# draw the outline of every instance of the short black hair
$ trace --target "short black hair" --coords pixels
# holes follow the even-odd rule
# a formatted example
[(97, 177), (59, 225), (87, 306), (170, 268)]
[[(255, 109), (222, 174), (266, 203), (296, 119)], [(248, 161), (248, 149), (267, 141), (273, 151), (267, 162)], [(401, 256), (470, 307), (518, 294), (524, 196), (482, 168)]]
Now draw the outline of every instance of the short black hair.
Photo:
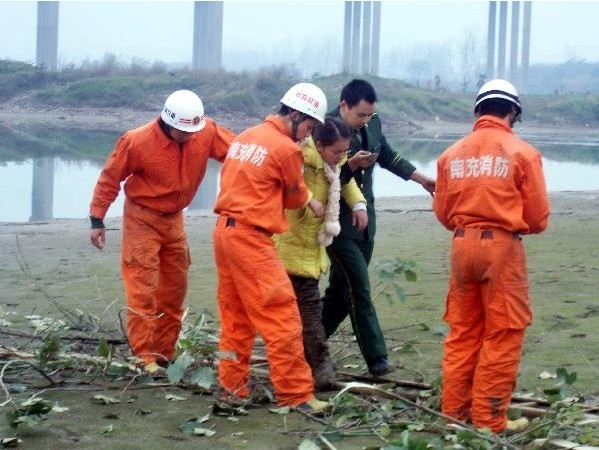
[(480, 103), (476, 108), (475, 113), (479, 113), (481, 115), (490, 115), (502, 118), (506, 116), (511, 113), (515, 108), (518, 113), (520, 109), (513, 103), (505, 99), (499, 98), (490, 98)]
[(312, 132), (312, 137), (315, 142), (318, 142), (324, 146), (330, 146), (340, 139), (347, 139), (351, 136), (351, 131), (345, 122), (336, 117), (329, 117), (331, 116), (325, 118), (324, 124), (319, 122), (314, 125)]
[[(281, 102), (278, 114), (282, 116), (286, 116), (297, 110), (290, 107), (282, 103)], [(301, 122), (307, 119), (315, 119), (309, 115), (299, 111), (297, 112), (300, 112), (300, 117), (299, 122)]]
[(350, 109), (363, 100), (371, 104), (375, 103), (377, 99), (376, 93), (374, 88), (368, 81), (361, 79), (354, 79), (343, 87), (340, 97), (340, 101), (344, 101)]

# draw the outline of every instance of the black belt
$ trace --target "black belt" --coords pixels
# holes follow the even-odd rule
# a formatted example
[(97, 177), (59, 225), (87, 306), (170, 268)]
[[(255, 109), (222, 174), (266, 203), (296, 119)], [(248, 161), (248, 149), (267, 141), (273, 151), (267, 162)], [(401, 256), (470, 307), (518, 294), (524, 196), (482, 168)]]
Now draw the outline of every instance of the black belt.
[[(231, 217), (227, 217), (226, 222), (226, 227), (235, 227), (236, 225), (236, 219), (235, 219)], [(253, 226), (251, 227), (257, 231), (270, 235), (272, 234), (265, 229), (261, 227), (257, 226)]]
[[(481, 229), (480, 232), (480, 239), (493, 239), (494, 235), (494, 233), (492, 229)], [(464, 237), (465, 235), (465, 229), (456, 229), (454, 232), (454, 237)], [(521, 237), (518, 233), (512, 233), (513, 238), (518, 239)]]

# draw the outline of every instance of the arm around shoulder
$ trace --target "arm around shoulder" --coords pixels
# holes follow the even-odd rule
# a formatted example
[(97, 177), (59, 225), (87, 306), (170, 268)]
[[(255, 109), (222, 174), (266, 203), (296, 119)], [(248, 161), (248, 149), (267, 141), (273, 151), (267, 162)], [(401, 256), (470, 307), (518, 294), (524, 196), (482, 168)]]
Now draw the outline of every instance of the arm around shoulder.
[(210, 156), (214, 159), (222, 163), (226, 157), (228, 150), (236, 135), (233, 131), (225, 127), (219, 125), (215, 122), (211, 120), (214, 128), (213, 134), (214, 134), (212, 141), (210, 152)]

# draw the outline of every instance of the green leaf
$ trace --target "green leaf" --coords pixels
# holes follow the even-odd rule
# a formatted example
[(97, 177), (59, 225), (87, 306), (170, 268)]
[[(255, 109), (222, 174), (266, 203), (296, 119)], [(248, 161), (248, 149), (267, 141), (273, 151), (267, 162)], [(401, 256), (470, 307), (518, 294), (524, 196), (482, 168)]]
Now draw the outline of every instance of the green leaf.
[(391, 280), (393, 278), (393, 274), (383, 270), (382, 270), (378, 272), (378, 278), (383, 281)]
[(425, 424), (421, 422), (416, 422), (418, 423), (415, 423), (408, 425), (407, 429), (411, 431), (421, 431), (425, 429)]
[(189, 355), (185, 350), (184, 352), (180, 354), (174, 362), (167, 368), (166, 373), (170, 382), (175, 383), (179, 382), (183, 378), (185, 370), (194, 362), (194, 358)]
[(21, 403), (21, 410), (27, 414), (46, 414), (52, 410), (52, 404), (51, 402), (40, 397), (35, 397), (27, 400)]
[(543, 389), (544, 394), (548, 396), (559, 396), (561, 392), (562, 391), (558, 388), (560, 387), (553, 387), (549, 388)]
[(10, 419), (9, 423), (12, 428), (17, 428), (22, 425), (28, 427), (33, 427), (46, 418), (41, 415), (20, 415), (16, 414), (14, 418)]
[(125, 364), (114, 361), (111, 361), (107, 371), (108, 373), (113, 374), (119, 376), (124, 376), (128, 374), (130, 370), (128, 366)]
[(406, 280), (410, 282), (416, 282), (417, 280), (417, 275), (414, 271), (410, 270), (406, 270), (404, 273)]
[(38, 361), (44, 367), (48, 361), (56, 358), (60, 350), (60, 338), (57, 334), (49, 333), (45, 340), (43, 344), (39, 350), (37, 355)]
[(301, 442), (297, 448), (299, 449), (297, 450), (319, 450), (322, 448), (316, 443), (307, 437), (306, 439), (305, 439)]
[(395, 291), (397, 296), (403, 304), (404, 301), (405, 303), (406, 295), (404, 290), (401, 286), (397, 285), (395, 287)]
[(171, 383), (176, 383), (180, 382), (183, 378), (185, 369), (181, 364), (173, 363), (166, 369), (166, 373), (168, 378)]
[(337, 430), (333, 428), (329, 427), (321, 434), (329, 441), (332, 442), (337, 442), (342, 440), (344, 435)]
[(385, 438), (389, 437), (391, 434), (391, 429), (389, 425), (385, 423), (378, 428), (378, 434)]
[(570, 386), (576, 381), (577, 377), (577, 373), (575, 372), (569, 372), (564, 368), (558, 368), (556, 371), (557, 378), (558, 380), (558, 384), (563, 383), (568, 384), (566, 385)]
[(108, 359), (111, 357), (112, 353), (112, 345), (109, 345), (106, 340), (105, 337), (100, 337), (97, 351), (97, 355), (101, 357), (104, 357)]
[(27, 390), (27, 386), (23, 384), (19, 383), (15, 383), (11, 384), (8, 384), (7, 387), (11, 392), (16, 392), (21, 393)]
[(179, 429), (185, 433), (190, 434), (192, 434), (194, 429), (197, 427), (198, 423), (195, 417), (182, 422), (179, 426)]
[(384, 295), (385, 298), (390, 305), (391, 303), (392, 305), (393, 301), (391, 294), (387, 292), (385, 292)]
[(202, 366), (193, 371), (191, 375), (191, 382), (206, 390), (210, 389), (214, 382), (214, 372), (212, 368), (207, 366)]

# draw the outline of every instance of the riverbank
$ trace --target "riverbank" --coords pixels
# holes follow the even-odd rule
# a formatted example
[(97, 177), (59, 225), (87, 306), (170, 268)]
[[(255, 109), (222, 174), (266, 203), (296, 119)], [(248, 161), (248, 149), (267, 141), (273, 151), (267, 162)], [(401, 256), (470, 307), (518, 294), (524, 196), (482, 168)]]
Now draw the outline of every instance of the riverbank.
[[(27, 325), (24, 316), (32, 313), (53, 316), (58, 312), (49, 297), (58, 299), (70, 308), (84, 303), (89, 311), (109, 316), (124, 305), (119, 265), (121, 218), (107, 218), (107, 245), (104, 251), (96, 251), (88, 242), (89, 223), (83, 219), (63, 219), (37, 223), (0, 223), (0, 259), (1, 287), (5, 311), (14, 315), (16, 326)], [(525, 237), (531, 273), (531, 289), (537, 319), (531, 328), (530, 351), (536, 354), (553, 353), (551, 364), (580, 366), (579, 382), (585, 388), (592, 388), (595, 377), (594, 364), (582, 364), (583, 359), (568, 350), (568, 345), (575, 345), (578, 352), (593, 348), (591, 344), (582, 346), (567, 333), (586, 335), (581, 341), (599, 342), (599, 337), (589, 327), (599, 315), (599, 300), (595, 294), (599, 263), (593, 249), (599, 235), (599, 191), (582, 192), (559, 192), (551, 194), (552, 214), (549, 229), (542, 235)], [(389, 305), (381, 299), (379, 303), (383, 325), (391, 328), (407, 326), (420, 320), (440, 327), (447, 279), (448, 234), (437, 222), (432, 212), (430, 198), (423, 196), (378, 198), (378, 232), (371, 274), (372, 280), (377, 280), (376, 266), (383, 261), (399, 258), (417, 262), (418, 283), (401, 283), (409, 294), (406, 303)], [(211, 232), (215, 217), (208, 211), (192, 211), (185, 214), (192, 260), (188, 301), (190, 308), (196, 312), (205, 311), (216, 318), (216, 274), (213, 261)], [(415, 358), (415, 369), (432, 376), (438, 364), (439, 338), (435, 338), (435, 343), (426, 345), (430, 357)], [(532, 362), (530, 367), (524, 365), (523, 376), (528, 389), (534, 388), (537, 364)], [(561, 345), (546, 347), (546, 338), (552, 342), (562, 339)], [(400, 342), (408, 337), (401, 332), (394, 339)], [(594, 361), (596, 356), (589, 352), (586, 361)]]
[[(150, 439), (157, 448), (185, 449), (194, 446), (229, 449), (240, 448), (285, 449), (296, 448), (307, 432), (318, 432), (320, 425), (293, 414), (284, 417), (261, 408), (235, 422), (213, 416), (207, 424), (216, 434), (211, 437), (189, 436), (179, 430), (179, 425), (190, 417), (209, 414), (213, 398), (165, 384), (137, 389), (123, 380), (110, 382), (103, 388), (96, 383), (78, 388), (67, 383), (39, 394), (70, 409), (49, 419), (22, 436), (28, 448), (103, 449), (144, 448)], [(599, 269), (595, 243), (599, 240), (599, 191), (551, 193), (552, 212), (549, 229), (543, 234), (523, 238), (528, 252), (534, 323), (528, 330), (518, 381), (518, 392), (538, 396), (556, 383), (556, 379), (540, 379), (541, 373), (555, 374), (559, 367), (577, 375), (572, 392), (587, 397), (597, 393), (599, 304), (597, 285)], [(6, 329), (34, 333), (28, 316), (36, 315), (53, 320), (61, 317), (58, 307), (95, 316), (106, 331), (102, 333), (86, 332), (89, 337), (110, 336), (121, 337), (118, 315), (124, 305), (119, 266), (121, 218), (109, 218), (107, 222), (107, 247), (99, 252), (89, 244), (89, 222), (82, 219), (65, 219), (34, 223), (0, 223), (0, 304)], [(378, 198), (378, 232), (371, 273), (376, 305), (392, 359), (400, 366), (391, 376), (396, 379), (411, 379), (433, 384), (438, 381), (444, 326), (442, 319), (448, 272), (449, 233), (438, 224), (432, 211), (429, 196)], [(215, 296), (216, 276), (213, 259), (211, 231), (215, 220), (212, 212), (194, 211), (185, 213), (192, 261), (187, 307), (189, 324), (204, 314), (207, 329), (219, 329)], [(404, 303), (396, 299), (388, 303), (381, 291), (385, 284), (377, 275), (377, 265), (396, 258), (415, 261), (418, 281), (413, 283), (398, 280), (408, 295)], [(337, 363), (344, 370), (363, 372), (365, 368), (355, 342), (344, 332), (331, 343)], [(376, 444), (377, 440), (371, 435), (336, 441), (335, 448), (348, 450)], [(99, 405), (91, 401), (94, 394), (122, 398), (121, 404)], [(14, 337), (0, 333), (0, 344), (12, 348), (17, 342)], [(164, 398), (174, 393), (184, 399), (174, 403)], [(0, 432), (3, 436), (11, 433), (3, 423)], [(17, 395), (26, 398), (34, 391), (29, 390)], [(101, 430), (112, 426), (110, 433)]]

